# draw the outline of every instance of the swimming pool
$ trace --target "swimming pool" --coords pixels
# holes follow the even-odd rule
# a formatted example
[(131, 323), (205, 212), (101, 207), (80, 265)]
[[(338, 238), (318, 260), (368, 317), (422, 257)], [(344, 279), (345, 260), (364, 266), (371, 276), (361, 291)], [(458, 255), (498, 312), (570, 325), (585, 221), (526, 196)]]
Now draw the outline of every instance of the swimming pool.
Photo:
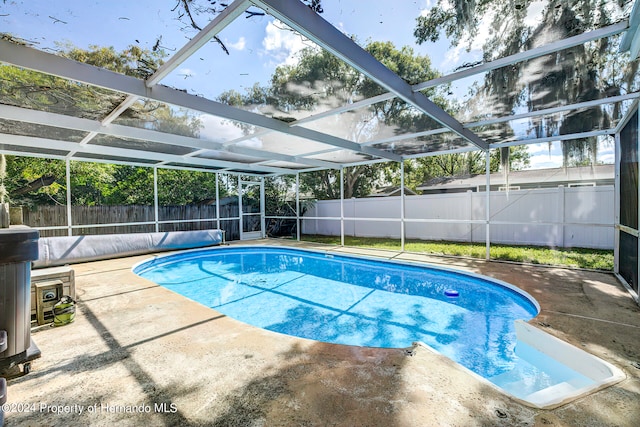
[(448, 270), (271, 247), (247, 247), (195, 251), (156, 259), (135, 268), (137, 274), (238, 320), (272, 331), (327, 342), (372, 347), (405, 348), (420, 340), (486, 378), (507, 371), (514, 365), (515, 319), (530, 319), (538, 313), (537, 305), (533, 298), (509, 285), (479, 277)]
[(250, 246), (189, 251), (145, 261), (134, 267), (134, 273), (245, 323), (276, 332), (325, 342), (372, 347), (406, 348), (418, 341), (450, 358), (521, 400), (553, 386), (570, 382), (574, 390), (592, 386), (593, 380), (563, 365), (528, 343), (518, 341), (515, 322), (530, 320), (538, 314), (539, 306), (532, 296), (510, 284), (483, 276), (441, 268), (279, 247)]

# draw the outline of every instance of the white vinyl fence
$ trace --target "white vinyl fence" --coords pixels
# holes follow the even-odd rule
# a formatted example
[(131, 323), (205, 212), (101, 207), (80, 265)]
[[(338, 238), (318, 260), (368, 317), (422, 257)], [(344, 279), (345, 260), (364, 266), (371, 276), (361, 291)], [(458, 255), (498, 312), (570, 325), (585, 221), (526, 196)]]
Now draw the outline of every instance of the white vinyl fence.
[[(490, 195), (490, 241), (496, 243), (558, 247), (574, 247), (614, 249), (614, 186), (560, 188), (501, 191), (492, 191)], [(405, 239), (413, 239), (477, 242), (486, 242), (486, 192), (469, 192), (461, 193), (415, 196), (406, 196), (404, 206)], [(400, 238), (402, 227), (402, 197), (376, 197), (344, 200), (343, 205), (344, 234), (348, 236)], [(341, 235), (341, 200), (317, 201), (303, 218), (301, 231), (305, 234)]]

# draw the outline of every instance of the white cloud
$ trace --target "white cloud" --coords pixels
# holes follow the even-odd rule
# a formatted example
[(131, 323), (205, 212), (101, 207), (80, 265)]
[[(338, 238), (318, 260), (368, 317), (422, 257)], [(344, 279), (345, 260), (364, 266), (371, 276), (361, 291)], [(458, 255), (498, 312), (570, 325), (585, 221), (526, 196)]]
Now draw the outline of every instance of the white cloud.
[(261, 140), (257, 138), (252, 138), (247, 140), (241, 141), (237, 143), (237, 146), (247, 147), (256, 149), (260, 149), (263, 148), (263, 144)]
[(241, 36), (238, 40), (237, 42), (226, 42), (225, 45), (235, 50), (240, 51), (244, 50), (244, 49), (246, 45), (246, 41), (245, 37)]
[(550, 148), (548, 143), (527, 144), (527, 150), (531, 156), (529, 169), (557, 168), (562, 166), (563, 158), (559, 142), (553, 142)]
[(563, 160), (562, 155), (556, 155), (541, 154), (530, 157), (530, 165), (529, 169), (533, 169), (554, 168), (562, 167)]
[(608, 152), (606, 153), (598, 153), (598, 162), (602, 162), (608, 164), (614, 164), (615, 162), (615, 156), (613, 152)]
[(434, 7), (435, 3), (435, 0), (425, 0), (424, 2), (424, 6), (420, 11), (420, 16), (425, 16), (429, 13), (430, 9)]
[(178, 75), (186, 77), (192, 77), (196, 75), (197, 73), (191, 69), (189, 68), (182, 68), (178, 70)]
[(231, 122), (220, 118), (208, 115), (203, 115), (198, 119), (200, 119), (202, 126), (200, 133), (203, 138), (219, 142), (223, 142), (239, 138), (243, 136), (243, 131)]
[(614, 144), (610, 141), (606, 139), (602, 139), (598, 141), (598, 150), (597, 159), (599, 162), (603, 162), (609, 164), (615, 164), (615, 153)]
[(527, 11), (527, 15), (524, 20), (524, 24), (531, 27), (537, 27), (540, 23), (542, 19), (542, 13), (547, 3), (546, 1), (542, 1), (538, 0), (528, 5)]
[(533, 144), (527, 145), (528, 149), (528, 152), (532, 155), (544, 154), (549, 155), (550, 151), (548, 143), (536, 143), (538, 144)]
[(312, 44), (300, 34), (291, 30), (279, 21), (270, 21), (265, 29), (266, 35), (262, 42), (265, 52), (269, 55), (273, 57), (277, 65), (285, 64), (292, 65), (297, 62), (296, 53)]

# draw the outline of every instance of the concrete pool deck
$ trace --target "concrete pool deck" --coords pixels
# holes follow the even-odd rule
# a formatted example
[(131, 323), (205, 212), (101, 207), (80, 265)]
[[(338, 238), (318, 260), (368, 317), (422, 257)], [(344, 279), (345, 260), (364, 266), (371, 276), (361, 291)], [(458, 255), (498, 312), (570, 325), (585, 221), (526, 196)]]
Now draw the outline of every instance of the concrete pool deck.
[(531, 323), (558, 337), (605, 360), (626, 372), (626, 380), (552, 410), (532, 409), (513, 400), (460, 369), (454, 362), (424, 349), (373, 349), (326, 344), (261, 330), (229, 318), (133, 274), (130, 267), (151, 256), (140, 256), (74, 265), (78, 306), (76, 322), (60, 328), (42, 327), (31, 335), (42, 351), (42, 358), (34, 361), (31, 374), (9, 380), (7, 426), (84, 426), (88, 425), (151, 426), (441, 426), (635, 426), (640, 415), (640, 309), (612, 274), (568, 269), (329, 246), (270, 239), (251, 243), (286, 245), (435, 264), (479, 273), (512, 283), (536, 297), (543, 310)]

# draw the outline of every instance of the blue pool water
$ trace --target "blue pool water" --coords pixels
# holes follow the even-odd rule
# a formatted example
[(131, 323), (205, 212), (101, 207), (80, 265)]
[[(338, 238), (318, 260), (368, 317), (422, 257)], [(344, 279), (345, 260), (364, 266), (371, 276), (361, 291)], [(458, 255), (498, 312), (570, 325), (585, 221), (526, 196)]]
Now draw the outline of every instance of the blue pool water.
[(154, 259), (138, 265), (133, 271), (141, 276), (236, 319), (268, 330), (325, 342), (372, 347), (404, 348), (416, 341), (421, 341), (486, 378), (503, 378), (521, 364), (515, 352), (516, 337), (513, 324), (516, 319), (529, 320), (538, 314), (538, 305), (532, 297), (510, 285), (484, 277), (443, 269), (272, 247), (240, 247), (192, 251)]

